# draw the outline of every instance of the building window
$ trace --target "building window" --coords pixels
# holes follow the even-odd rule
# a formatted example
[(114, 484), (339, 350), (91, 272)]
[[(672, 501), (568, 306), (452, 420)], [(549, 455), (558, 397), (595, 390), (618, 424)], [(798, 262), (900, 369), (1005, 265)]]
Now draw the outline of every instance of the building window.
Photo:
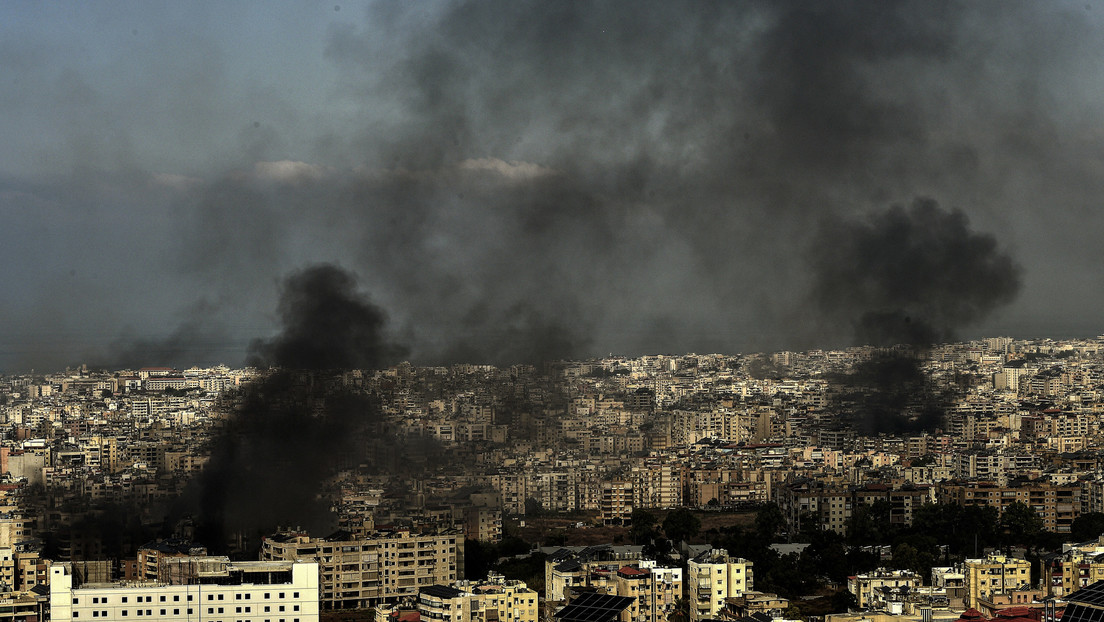
[(175, 602), (179, 602), (180, 598), (179, 595), (174, 595), (173, 597), (173, 601)]
[(159, 601), (162, 602), (166, 602), (166, 596), (164, 595), (162, 595), (159, 597)]
[(121, 602), (125, 604), (126, 603), (128, 602), (128, 597), (124, 596), (121, 598)]
[(128, 614), (127, 610), (123, 610), (119, 613), (121, 613), (121, 616), (126, 617)]
[(173, 615), (179, 615), (180, 611), (179, 609), (173, 609)]

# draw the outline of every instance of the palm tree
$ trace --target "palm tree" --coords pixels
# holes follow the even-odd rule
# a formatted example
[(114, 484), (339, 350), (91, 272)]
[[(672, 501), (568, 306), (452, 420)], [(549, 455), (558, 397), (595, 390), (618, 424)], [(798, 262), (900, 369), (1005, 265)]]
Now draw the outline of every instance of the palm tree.
[(690, 618), (690, 602), (684, 597), (677, 597), (675, 600), (673, 609), (669, 614), (667, 618), (668, 622), (689, 622)]

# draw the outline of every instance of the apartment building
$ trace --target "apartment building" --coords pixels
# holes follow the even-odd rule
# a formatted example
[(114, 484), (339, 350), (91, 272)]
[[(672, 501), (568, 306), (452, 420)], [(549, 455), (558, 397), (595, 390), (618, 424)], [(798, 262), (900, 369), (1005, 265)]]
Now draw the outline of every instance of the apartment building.
[(645, 508), (671, 508), (683, 506), (683, 487), (681, 467), (672, 462), (647, 461), (632, 468), (632, 474), (633, 506)]
[(951, 482), (939, 484), (937, 488), (937, 497), (941, 503), (954, 503), (960, 505), (983, 505), (996, 508), (1001, 516), (1008, 506), (1017, 501), (1032, 507), (1043, 521), (1044, 529), (1051, 532), (1068, 533), (1073, 522), (1081, 514), (1081, 499), (1082, 489), (1080, 485), (1055, 486), (1044, 482), (1035, 481), (1028, 484), (1017, 486), (997, 486), (979, 483), (957, 483)]
[(964, 560), (962, 572), (965, 578), (966, 598), (966, 606), (977, 608), (981, 600), (991, 601), (995, 595), (1008, 593), (1023, 587), (1031, 587), (1030, 562), (1023, 559), (1008, 557), (991, 553), (985, 558)]
[(551, 553), (545, 560), (545, 598), (553, 603), (567, 600), (569, 591), (573, 588), (605, 588), (608, 584), (608, 578), (624, 566), (646, 566), (646, 561), (642, 556), (642, 547), (637, 545), (605, 545), (598, 546), (561, 548)]
[(910, 590), (922, 585), (922, 578), (916, 573), (906, 570), (888, 570), (884, 568), (879, 568), (871, 572), (863, 573), (848, 577), (847, 587), (849, 592), (857, 598), (857, 607), (861, 609), (870, 608), (880, 601), (879, 592), (889, 589), (896, 589), (904, 587)]
[(323, 609), (363, 608), (386, 602), (393, 602), (404, 596), (416, 596), (420, 588), (438, 584), (447, 586), (464, 574), (462, 566), (464, 535), (459, 530), (430, 534), (416, 534), (406, 530), (389, 532), (377, 531), (358, 539), (348, 532), (338, 532), (327, 538), (313, 538), (301, 533), (282, 533), (265, 538), (259, 555), (262, 560), (308, 560), (318, 563), (320, 570), (320, 599)]
[(799, 528), (804, 517), (811, 515), (818, 523), (821, 529), (833, 531), (842, 535), (846, 533), (847, 524), (852, 514), (853, 496), (848, 488), (841, 486), (831, 486), (818, 481), (802, 480), (777, 488), (777, 502), (789, 525), (795, 529)]
[(97, 583), (83, 582), (81, 572), (75, 572), (70, 563), (55, 564), (50, 567), (50, 616), (55, 620), (125, 622), (137, 619), (153, 622), (311, 622), (318, 622), (318, 565), (310, 562), (231, 562), (225, 557), (182, 557), (169, 560), (163, 566), (163, 574), (157, 581)]
[(1078, 544), (1067, 544), (1063, 546), (1063, 551), (1044, 557), (1042, 561), (1042, 579), (1048, 596), (1062, 597), (1104, 579), (1104, 536), (1095, 540)]
[(632, 483), (627, 481), (615, 480), (601, 484), (601, 495), (599, 505), (600, 517), (604, 525), (629, 526), (633, 509), (633, 488)]
[(507, 580), (501, 575), (490, 573), (487, 580), (478, 582), (460, 581), (449, 586), (435, 585), (420, 588), (416, 604), (416, 608), (422, 620), (447, 622), (537, 622), (539, 607), (537, 593), (521, 581)]
[(687, 573), (687, 597), (690, 607), (690, 621), (695, 622), (716, 617), (725, 605), (725, 599), (739, 597), (754, 589), (753, 572), (753, 562), (742, 558), (729, 556), (725, 549), (713, 549), (703, 553), (689, 561)]

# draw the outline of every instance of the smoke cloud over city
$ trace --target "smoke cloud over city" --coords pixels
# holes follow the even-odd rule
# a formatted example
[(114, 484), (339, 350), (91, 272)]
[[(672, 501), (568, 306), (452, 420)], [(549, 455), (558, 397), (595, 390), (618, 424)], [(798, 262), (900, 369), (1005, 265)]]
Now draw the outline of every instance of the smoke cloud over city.
[(251, 538), (238, 546), (256, 546), (257, 539), (279, 527), (302, 527), (322, 534), (334, 528), (334, 519), (325, 485), (340, 469), (354, 470), (368, 460), (376, 442), (391, 443), (380, 431), (378, 403), (352, 385), (342, 370), (372, 370), (395, 363), (402, 351), (386, 333), (386, 316), (358, 289), (356, 276), (334, 265), (317, 265), (289, 275), (282, 284), (278, 308), (283, 331), (271, 340), (256, 341), (252, 350), (260, 362), (275, 367), (233, 395), (225, 423), (213, 438), (209, 462), (177, 504), (169, 520), (193, 519), (197, 538), (220, 550), (234, 537)]
[(256, 340), (251, 347), (251, 352), (257, 364), (299, 370), (326, 370), (377, 369), (397, 361), (406, 349), (391, 342), (385, 332), (386, 314), (356, 289), (356, 276), (336, 266), (319, 264), (287, 276), (282, 287), (278, 309), (282, 327), (282, 333), (272, 340)]
[(852, 326), (854, 345), (894, 346), (857, 365), (852, 371), (839, 379), (844, 388), (834, 406), (863, 433), (895, 433), (936, 429), (942, 422), (943, 408), (951, 396), (921, 369), (930, 345), (952, 341), (960, 329), (975, 324), (1016, 297), (1021, 285), (1021, 269), (990, 235), (974, 232), (961, 210), (945, 210), (931, 199), (917, 199), (908, 207), (899, 206), (853, 219), (826, 219), (814, 239), (808, 257), (814, 280), (811, 297), (821, 322)]
[[(1103, 83), (1100, 12), (1082, 4), (881, 2), (521, 3), (372, 4), (335, 12), (287, 6), (285, 13), (202, 3), (179, 8), (176, 23), (206, 24), (198, 30), (171, 28), (153, 10), (88, 7), (96, 20), (126, 29), (112, 44), (63, 31), (47, 45), (15, 32), (0, 48), (6, 72), (21, 86), (0, 103), (14, 157), (0, 157), (0, 210), (6, 221), (0, 250), (10, 302), (0, 313), (9, 338), (0, 347), (0, 368), (101, 361), (152, 364), (236, 363), (250, 354), (275, 364), (285, 355), (312, 361), (308, 333), (288, 332), (289, 341), (251, 342), (293, 318), (273, 311), (284, 275), (323, 263), (355, 271), (415, 363), (512, 363), (620, 352), (753, 351), (943, 339), (952, 334), (1097, 331), (1095, 316), (1049, 300), (1104, 291), (1092, 246), (1101, 227), (1097, 88)], [(252, 22), (265, 41), (225, 27)], [(892, 236), (906, 234), (916, 241), (898, 250)]]
[(823, 224), (811, 246), (809, 260), (814, 282), (812, 297), (824, 321), (852, 324), (855, 345), (887, 346), (905, 344), (924, 347), (956, 338), (958, 330), (983, 320), (990, 313), (1013, 301), (1021, 286), (1021, 269), (990, 235), (971, 231), (966, 215), (958, 210), (946, 211), (931, 199), (917, 199), (908, 207), (897, 206), (856, 220), (829, 219)]

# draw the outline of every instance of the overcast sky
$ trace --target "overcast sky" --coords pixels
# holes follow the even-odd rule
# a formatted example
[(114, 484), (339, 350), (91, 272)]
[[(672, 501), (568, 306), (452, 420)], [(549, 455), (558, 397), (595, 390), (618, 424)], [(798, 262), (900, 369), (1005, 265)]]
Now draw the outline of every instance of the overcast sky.
[(280, 283), (312, 265), (330, 264), (355, 275), (360, 292), (386, 313), (390, 334), (419, 362), (507, 362), (616, 353), (734, 352), (846, 345), (865, 333), (867, 318), (901, 317), (935, 324), (934, 336), (1095, 336), (1103, 331), (1104, 2), (524, 2), (340, 2), (336, 4), (269, 2), (25, 2), (5, 4), (0, 25), (0, 370), (80, 365), (240, 364), (250, 342), (277, 332)]

